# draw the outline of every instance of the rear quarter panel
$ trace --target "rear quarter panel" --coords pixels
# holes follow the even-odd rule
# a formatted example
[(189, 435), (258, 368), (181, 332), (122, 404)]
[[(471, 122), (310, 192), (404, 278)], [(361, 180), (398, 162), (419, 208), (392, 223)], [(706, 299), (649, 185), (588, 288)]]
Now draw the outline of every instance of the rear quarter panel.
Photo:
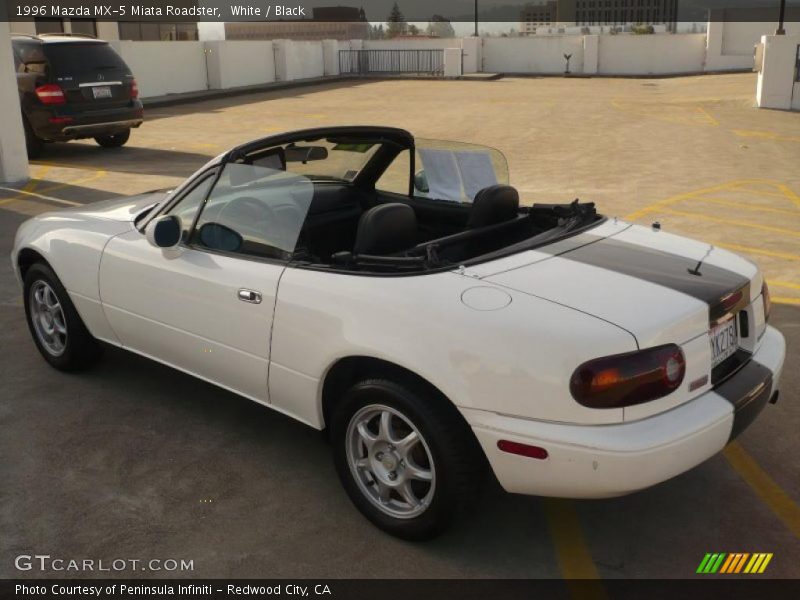
[(538, 419), (578, 423), (622, 422), (622, 409), (594, 410), (579, 405), (569, 394), (568, 381), (577, 364), (597, 356), (636, 349), (635, 339), (628, 332), (597, 318), (548, 301), (510, 292), (511, 303), (499, 310), (476, 310), (463, 304), (460, 297), (468, 289), (487, 284), (452, 272), (416, 276), (394, 277), (358, 276), (288, 268), (280, 282), (273, 329), (270, 374), (270, 397), (275, 406), (323, 428), (321, 393), (325, 374), (341, 357), (366, 356), (387, 360), (412, 371), (439, 388), (455, 405)]

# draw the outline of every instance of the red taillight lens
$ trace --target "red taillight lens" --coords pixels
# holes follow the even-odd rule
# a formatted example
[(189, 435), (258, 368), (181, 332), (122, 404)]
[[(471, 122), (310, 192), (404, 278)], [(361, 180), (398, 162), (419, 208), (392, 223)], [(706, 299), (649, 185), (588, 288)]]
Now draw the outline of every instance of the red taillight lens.
[(58, 84), (46, 84), (36, 88), (35, 92), (40, 101), (44, 104), (52, 105), (59, 104), (64, 104), (66, 101), (64, 93)]
[(570, 390), (574, 398), (582, 405), (593, 408), (615, 408), (639, 404), (663, 397), (675, 390), (681, 385), (685, 374), (685, 360), (682, 350), (674, 343), (644, 350), (614, 355), (591, 360), (579, 366), (572, 375), (570, 382)]
[(764, 305), (764, 311), (765, 321), (768, 321), (771, 310), (771, 302), (769, 290), (768, 286), (766, 281), (764, 281), (762, 287), (762, 297)]
[(131, 82), (130, 93), (130, 97), (133, 99), (138, 98), (139, 94), (138, 85), (135, 79), (134, 78)]

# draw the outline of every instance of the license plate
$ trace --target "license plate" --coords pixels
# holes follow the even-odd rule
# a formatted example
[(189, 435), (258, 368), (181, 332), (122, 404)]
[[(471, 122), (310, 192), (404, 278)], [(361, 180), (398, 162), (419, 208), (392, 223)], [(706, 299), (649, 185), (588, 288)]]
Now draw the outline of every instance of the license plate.
[(709, 332), (709, 336), (712, 358), (712, 368), (716, 367), (726, 359), (736, 353), (738, 346), (738, 335), (735, 318), (731, 318), (726, 321), (712, 328)]
[(112, 97), (111, 88), (108, 86), (98, 86), (92, 87), (93, 95), (94, 99), (110, 98)]

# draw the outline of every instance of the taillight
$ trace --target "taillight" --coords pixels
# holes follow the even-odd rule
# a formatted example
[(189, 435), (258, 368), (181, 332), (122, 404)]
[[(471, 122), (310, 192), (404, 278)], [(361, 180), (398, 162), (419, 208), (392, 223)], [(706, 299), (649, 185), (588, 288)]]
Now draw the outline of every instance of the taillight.
[(684, 379), (685, 371), (685, 360), (682, 350), (674, 343), (648, 349), (608, 356), (588, 361), (579, 366), (572, 375), (570, 382), (570, 390), (576, 401), (585, 406), (593, 408), (615, 408), (639, 404), (666, 396), (678, 388)]
[(60, 86), (56, 84), (45, 84), (35, 89), (35, 92), (40, 101), (44, 104), (53, 105), (60, 104), (64, 104), (66, 101), (64, 93)]
[(768, 286), (766, 281), (764, 281), (762, 287), (762, 296), (764, 307), (764, 311), (765, 323), (768, 319), (770, 314), (771, 308), (771, 302), (769, 290)]
[(130, 97), (133, 99), (138, 98), (139, 94), (138, 85), (135, 79), (134, 78), (131, 82), (130, 93)]

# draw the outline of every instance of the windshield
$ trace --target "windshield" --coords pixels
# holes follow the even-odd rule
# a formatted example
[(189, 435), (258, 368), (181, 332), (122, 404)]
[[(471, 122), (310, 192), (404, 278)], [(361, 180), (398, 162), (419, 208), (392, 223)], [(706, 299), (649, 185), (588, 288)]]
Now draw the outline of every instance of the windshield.
[(294, 142), (280, 146), (276, 146), (249, 156), (246, 162), (273, 169), (282, 170), (302, 176), (314, 181), (329, 181), (352, 182), (382, 144), (378, 142), (347, 139), (329, 139)]
[(509, 177), (508, 165), (505, 157), (499, 150), (485, 146), (460, 142), (416, 138), (416, 172), (414, 176), (415, 196), (460, 203), (471, 203), (480, 190), (496, 184), (508, 185)]

